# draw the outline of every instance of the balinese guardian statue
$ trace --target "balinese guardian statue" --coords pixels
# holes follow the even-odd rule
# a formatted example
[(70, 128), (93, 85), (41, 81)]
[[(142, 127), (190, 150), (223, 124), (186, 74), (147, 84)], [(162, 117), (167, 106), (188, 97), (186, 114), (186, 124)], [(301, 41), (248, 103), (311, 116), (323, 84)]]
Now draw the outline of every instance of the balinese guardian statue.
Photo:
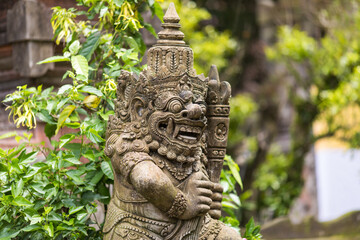
[(147, 61), (147, 69), (138, 76), (129, 72), (123, 71), (119, 78), (117, 89), (116, 112), (109, 118), (105, 153), (111, 158), (114, 171), (114, 192), (108, 208), (104, 229), (105, 239), (181, 240), (242, 239), (238, 233), (217, 220), (221, 214), (222, 186), (218, 184), (227, 142), (230, 88), (228, 83), (219, 81), (217, 70), (215, 66), (211, 68), (208, 79), (202, 74), (198, 76), (193, 68), (193, 51), (183, 42), (184, 35), (180, 30), (179, 18), (172, 3), (164, 16), (163, 30), (159, 32), (157, 44), (148, 50)]

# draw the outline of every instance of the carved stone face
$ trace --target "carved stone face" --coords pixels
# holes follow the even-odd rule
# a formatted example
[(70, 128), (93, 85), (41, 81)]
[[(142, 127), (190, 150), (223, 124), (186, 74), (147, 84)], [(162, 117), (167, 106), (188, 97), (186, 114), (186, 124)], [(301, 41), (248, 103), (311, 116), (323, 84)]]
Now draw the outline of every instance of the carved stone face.
[[(174, 159), (180, 155), (187, 156), (194, 156), (196, 151), (198, 151), (202, 144), (203, 131), (204, 131), (206, 124), (206, 120), (205, 115), (206, 111), (206, 107), (204, 103), (204, 99), (200, 96), (195, 96), (190, 90), (184, 89), (180, 91), (165, 92), (158, 95), (154, 102), (154, 111), (149, 118), (149, 131), (153, 138), (162, 143), (160, 149), (158, 150), (161, 155), (165, 155), (171, 159)], [(180, 162), (187, 160), (179, 158)], [(192, 161), (192, 159), (188, 160), (186, 161)]]

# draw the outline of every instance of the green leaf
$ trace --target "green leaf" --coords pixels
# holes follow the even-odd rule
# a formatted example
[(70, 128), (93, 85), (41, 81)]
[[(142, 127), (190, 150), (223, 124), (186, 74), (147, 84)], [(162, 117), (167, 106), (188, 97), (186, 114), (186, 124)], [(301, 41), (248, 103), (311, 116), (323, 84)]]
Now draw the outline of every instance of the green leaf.
[(139, 52), (139, 47), (137, 43), (133, 37), (125, 37), (126, 44), (127, 43), (130, 47), (131, 48), (133, 49), (137, 52)]
[(56, 196), (57, 192), (58, 192), (55, 186), (54, 188), (53, 185), (50, 184), (43, 189), (48, 189), (45, 192), (44, 196), (46, 200), (50, 199), (54, 196)]
[(69, 46), (69, 50), (72, 55), (76, 55), (78, 52), (80, 48), (80, 42), (77, 40), (76, 40)]
[(121, 8), (121, 7), (124, 2), (124, 0), (114, 0), (115, 5), (120, 8)]
[(63, 125), (65, 121), (71, 114), (75, 109), (77, 107), (73, 105), (68, 105), (68, 106), (64, 108), (62, 112), (60, 114), (55, 133), (56, 135), (60, 129)]
[(42, 222), (43, 219), (44, 218), (37, 214), (32, 216), (31, 216), (30, 220), (30, 224), (32, 225), (37, 223)]
[(46, 224), (45, 223), (44, 228), (48, 233), (51, 238), (52, 237), (54, 236), (54, 230), (53, 223), (49, 223), (51, 224)]
[(54, 208), (52, 207), (44, 207), (44, 214), (46, 215), (50, 214), (48, 213)]
[(51, 115), (50, 116), (49, 112), (44, 109), (41, 110), (41, 111), (36, 114), (38, 118), (42, 121), (46, 123), (52, 124), (56, 124), (56, 123), (53, 119)]
[[(81, 201), (83, 204), (87, 204), (96, 200), (105, 199), (109, 198), (107, 196), (103, 196), (97, 193), (90, 191), (86, 191), (88, 192), (84, 192), (81, 196)], [(103, 174), (102, 171), (101, 173)]]
[[(36, 183), (38, 184), (33, 184), (29, 186), (37, 192), (41, 194), (45, 194), (44, 188), (44, 184), (42, 183)], [(35, 174), (37, 171), (34, 171)]]
[(222, 200), (224, 201), (222, 201), (222, 206), (225, 207), (229, 208), (238, 209), (238, 206), (237, 206), (231, 202), (227, 201)]
[(155, 2), (155, 0), (148, 0), (148, 2), (149, 6), (153, 6), (153, 5)]
[(70, 231), (74, 231), (74, 227), (68, 226), (64, 224), (61, 224), (57, 226), (56, 230), (59, 231), (66, 230)]
[(103, 175), (104, 175), (102, 171), (96, 171), (96, 174), (93, 176), (92, 177), (90, 181), (89, 182), (90, 185), (94, 185), (94, 186), (102, 179)]
[(238, 184), (240, 185), (241, 189), (243, 189), (243, 185), (239, 172), (239, 166), (234, 162), (230, 156), (226, 156), (225, 159), (226, 160), (227, 160), (229, 168), (233, 176)]
[(81, 178), (81, 174), (82, 176), (85, 172), (85, 170), (70, 170), (66, 172), (66, 175), (73, 179), (75, 184), (83, 184), (84, 182), (83, 178), (82, 180)]
[(7, 227), (1, 226), (1, 229), (2, 227), (0, 234), (0, 240), (7, 240), (14, 239), (20, 232), (20, 230), (14, 229), (11, 227), (14, 225), (9, 225), (11, 226), (5, 226)]
[(105, 112), (107, 113), (99, 112), (97, 113), (106, 121), (108, 121), (109, 117), (110, 116), (114, 114), (114, 111), (110, 110), (110, 111)]
[(145, 29), (146, 29), (156, 38), (158, 38), (158, 36), (155, 30), (152, 26), (152, 25), (148, 23), (144, 23), (144, 25)]
[(14, 197), (13, 204), (19, 206), (24, 206), (28, 207), (34, 205), (33, 203), (32, 203), (28, 200), (21, 196), (17, 196), (15, 199)]
[(105, 15), (108, 10), (108, 7), (107, 7), (103, 5), (100, 11), (99, 17), (101, 18)]
[(71, 56), (71, 62), (72, 66), (75, 70), (76, 74), (80, 74), (85, 76), (87, 80), (88, 76), (88, 72), (89, 68), (87, 59), (83, 56), (81, 55)]
[(66, 85), (61, 86), (58, 91), (58, 95), (61, 95), (65, 92), (73, 87), (73, 86), (69, 84), (64, 84)]
[(0, 163), (0, 172), (8, 172), (8, 167), (2, 163)]
[(22, 192), (24, 186), (24, 182), (23, 179), (21, 179), (15, 183), (12, 184), (12, 186), (11, 191), (14, 198), (18, 197)]
[(55, 62), (59, 62), (70, 61), (70, 59), (66, 57), (62, 56), (53, 56), (51, 57), (50, 57), (37, 63), (38, 64), (50, 63)]
[(82, 164), (82, 162), (78, 160), (78, 159), (73, 156), (71, 157), (65, 157), (64, 160), (73, 164), (77, 165)]
[(77, 220), (80, 221), (88, 216), (88, 213), (86, 212), (81, 212), (83, 213), (78, 213), (76, 217)]
[(229, 196), (234, 203), (239, 207), (241, 206), (241, 202), (239, 196), (233, 193), (230, 193)]
[(19, 164), (23, 165), (33, 162), (37, 160), (37, 157), (39, 153), (38, 151), (32, 151), (32, 152), (25, 154), (21, 154), (19, 157)]
[[(134, 38), (137, 43), (138, 47), (139, 45), (139, 50), (141, 54), (144, 54), (147, 48), (147, 47), (140, 32), (135, 32), (134, 34)], [(138, 58), (138, 56), (136, 56), (136, 61)]]
[(104, 174), (109, 178), (113, 180), (114, 180), (114, 177), (112, 168), (111, 164), (107, 161), (103, 161), (101, 164), (101, 168)]
[(29, 232), (38, 230), (42, 228), (43, 227), (39, 224), (32, 224), (34, 225), (29, 225), (22, 229), (22, 231)]
[(65, 148), (69, 150), (73, 153), (73, 155), (79, 159), (80, 157), (82, 145), (79, 143), (69, 143), (64, 146), (64, 148)]
[(155, 2), (151, 8), (153, 15), (155, 14), (161, 21), (162, 22), (163, 22), (163, 18), (164, 14), (163, 9), (162, 9), (160, 4), (157, 2)]
[(83, 206), (80, 206), (76, 207), (70, 207), (69, 211), (69, 215), (73, 214), (79, 211), (85, 207)]
[(86, 86), (84, 86), (78, 91), (85, 92), (96, 95), (97, 96), (101, 97), (103, 96), (102, 92), (98, 89), (92, 86), (84, 85)]
[(48, 124), (48, 122), (45, 126), (45, 129), (44, 130), (46, 135), (50, 140), (53, 135), (54, 137), (57, 127), (57, 125), (53, 124)]
[(57, 102), (56, 109), (58, 111), (71, 99), (67, 98), (62, 99), (58, 104)]
[(246, 226), (245, 236), (243, 237), (251, 237), (255, 224), (254, 223), (253, 217), (251, 217), (251, 218), (246, 225)]
[(100, 143), (105, 141), (97, 132), (95, 129), (91, 128), (86, 132), (86, 135), (90, 141), (92, 141), (94, 143)]
[(46, 98), (48, 97), (54, 88), (53, 86), (48, 88), (46, 88), (43, 92), (42, 90), (41, 97)]
[(64, 126), (74, 129), (78, 129), (80, 127), (80, 123), (76, 122), (72, 122), (68, 123), (66, 122), (65, 121)]
[(11, 131), (13, 132), (9, 132), (4, 134), (0, 136), (0, 140), (3, 139), (13, 137), (18, 135), (19, 134), (15, 131)]
[(53, 211), (49, 213), (48, 217), (47, 217), (49, 221), (61, 222), (63, 220), (61, 216), (57, 213), (56, 213)]
[[(91, 57), (95, 50), (98, 46), (100, 42), (101, 33), (98, 31), (95, 32), (91, 33), (89, 37), (86, 40), (79, 52), (79, 55), (81, 55), (85, 57), (88, 61), (92, 58)], [(116, 5), (116, 0), (115, 3)]]
[(75, 138), (75, 135), (73, 134), (67, 134), (63, 135), (62, 138), (61, 136), (59, 140), (60, 140), (59, 148), (61, 148), (66, 144)]

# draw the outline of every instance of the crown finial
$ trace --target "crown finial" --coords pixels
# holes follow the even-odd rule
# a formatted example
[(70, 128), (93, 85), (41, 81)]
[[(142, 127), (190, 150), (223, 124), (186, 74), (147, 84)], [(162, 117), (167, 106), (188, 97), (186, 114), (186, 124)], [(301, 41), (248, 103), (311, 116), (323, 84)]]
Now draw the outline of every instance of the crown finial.
[(159, 39), (157, 42), (158, 44), (169, 45), (183, 45), (186, 43), (183, 41), (184, 35), (184, 33), (179, 30), (181, 26), (179, 23), (180, 19), (176, 11), (174, 3), (171, 2), (163, 18), (164, 22), (165, 23), (162, 24), (163, 30), (158, 33)]
[(177, 13), (175, 6), (173, 2), (171, 2), (163, 18), (164, 22), (167, 23), (179, 23), (180, 19), (180, 18)]

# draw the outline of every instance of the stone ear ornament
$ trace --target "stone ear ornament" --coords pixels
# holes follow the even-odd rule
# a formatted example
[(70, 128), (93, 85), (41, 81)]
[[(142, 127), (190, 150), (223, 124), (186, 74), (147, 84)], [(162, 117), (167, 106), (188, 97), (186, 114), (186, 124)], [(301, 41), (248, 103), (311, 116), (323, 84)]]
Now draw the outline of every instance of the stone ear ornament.
[(180, 30), (180, 19), (172, 2), (164, 16), (163, 30), (158, 33), (159, 38), (156, 44), (148, 50), (147, 61), (147, 68), (138, 75), (125, 71), (121, 71), (117, 87), (117, 98), (114, 102), (115, 114), (109, 117), (106, 138), (105, 154), (111, 158), (114, 174), (114, 192), (109, 205), (104, 226), (104, 240), (132, 239), (157, 240), (241, 239), (239, 234), (217, 220), (221, 215), (221, 198), (222, 188), (218, 182), (226, 149), (229, 121), (229, 109), (230, 85), (226, 82), (220, 82), (216, 66), (212, 66), (208, 78), (202, 74), (198, 75), (193, 67), (193, 50), (183, 42), (184, 35)]

